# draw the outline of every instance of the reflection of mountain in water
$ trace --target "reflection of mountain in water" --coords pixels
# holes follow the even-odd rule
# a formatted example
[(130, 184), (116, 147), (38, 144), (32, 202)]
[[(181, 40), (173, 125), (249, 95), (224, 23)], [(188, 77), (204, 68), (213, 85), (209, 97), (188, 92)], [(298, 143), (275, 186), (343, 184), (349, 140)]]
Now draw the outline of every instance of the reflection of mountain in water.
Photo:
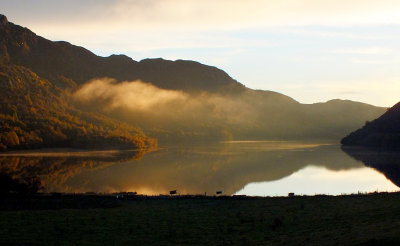
[(212, 146), (180, 147), (163, 149), (144, 156), (141, 160), (122, 165), (115, 165), (99, 170), (84, 172), (69, 179), (64, 185), (77, 192), (92, 191), (104, 192), (123, 191), (134, 191), (145, 194), (165, 194), (170, 190), (177, 189), (180, 194), (205, 194), (214, 194), (216, 190), (223, 190), (225, 194), (232, 194), (241, 189), (247, 184), (253, 182), (270, 181), (277, 180), (290, 175), (308, 165), (323, 166), (333, 170), (340, 170), (361, 167), (362, 165), (342, 152), (338, 146), (325, 146), (315, 147), (299, 145), (289, 145), (285, 143), (257, 143), (221, 144)]
[(396, 151), (382, 151), (360, 147), (347, 147), (341, 149), (345, 152), (350, 156), (357, 160), (362, 161), (366, 166), (371, 167), (384, 174), (386, 178), (399, 187), (400, 187), (400, 152)]
[(82, 192), (91, 191), (100, 192), (133, 191), (144, 194), (166, 194), (170, 190), (177, 189), (180, 194), (214, 194), (216, 190), (223, 190), (225, 194), (233, 194), (248, 184), (253, 182), (272, 181), (284, 178), (309, 165), (322, 166), (332, 170), (341, 170), (362, 167), (361, 163), (351, 158), (342, 151), (339, 146), (322, 146), (285, 142), (239, 142), (202, 146), (169, 147), (146, 155), (139, 159), (144, 153), (136, 152), (95, 152), (90, 155), (82, 154), (69, 156), (62, 152), (52, 156), (32, 155), (0, 157), (0, 172), (11, 174), (15, 178), (33, 177), (37, 176), (41, 179), (46, 191), (69, 192)]
[(53, 152), (18, 152), (11, 154), (0, 156), (0, 173), (7, 175), (17, 180), (22, 180), (33, 177), (38, 178), (45, 189), (45, 191), (53, 191), (58, 187), (63, 186), (62, 190), (66, 192), (70, 190), (65, 186), (65, 182), (72, 177), (77, 175), (86, 170), (95, 171), (117, 163), (139, 159), (144, 155), (144, 151), (99, 151), (81, 152), (77, 151), (71, 152), (59, 151)]

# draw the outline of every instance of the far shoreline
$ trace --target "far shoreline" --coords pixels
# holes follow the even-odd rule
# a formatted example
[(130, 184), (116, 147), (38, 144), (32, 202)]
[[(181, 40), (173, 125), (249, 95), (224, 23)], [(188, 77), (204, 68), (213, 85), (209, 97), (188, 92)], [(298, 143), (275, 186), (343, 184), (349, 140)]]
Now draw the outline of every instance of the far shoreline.
[(155, 148), (133, 149), (100, 149), (102, 148), (95, 149), (73, 148), (48, 148), (36, 149), (12, 150), (8, 151), (0, 152), (0, 157), (60, 157), (77, 157), (81, 156), (84, 157), (97, 156), (95, 157), (104, 156), (109, 156), (115, 154), (121, 153), (138, 152), (149, 152), (154, 151), (160, 149), (157, 147)]

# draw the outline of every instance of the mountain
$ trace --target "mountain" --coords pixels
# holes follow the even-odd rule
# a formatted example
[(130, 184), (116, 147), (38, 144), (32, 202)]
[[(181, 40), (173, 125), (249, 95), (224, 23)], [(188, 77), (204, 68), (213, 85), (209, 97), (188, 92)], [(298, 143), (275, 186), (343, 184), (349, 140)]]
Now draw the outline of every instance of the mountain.
[[(86, 49), (63, 41), (53, 42), (37, 35), (28, 29), (8, 22), (6, 16), (0, 16), (0, 61), (5, 70), (18, 68), (46, 83), (52, 88), (52, 100), (58, 100), (58, 112), (65, 112), (86, 124), (97, 122), (96, 129), (100, 129), (102, 122), (93, 120), (87, 117), (100, 117), (115, 127), (107, 128), (110, 133), (92, 133), (92, 135), (118, 135), (117, 129), (124, 128), (122, 136), (140, 136), (147, 145), (154, 141), (146, 138), (144, 133), (165, 143), (243, 139), (289, 139), (337, 141), (350, 130), (361, 126), (365, 121), (373, 119), (384, 113), (384, 109), (370, 105), (351, 101), (333, 100), (325, 103), (309, 104), (302, 104), (287, 96), (275, 92), (249, 89), (218, 68), (191, 61), (178, 60), (150, 59), (135, 61), (124, 55), (98, 56)], [(32, 96), (30, 91), (23, 89), (31, 79), (16, 74), (4, 76), (1, 83), (5, 85), (16, 76), (25, 79), (18, 93)], [(58, 122), (53, 129), (58, 129), (67, 137), (69, 141), (60, 141), (62, 146), (75, 146), (77, 133), (71, 140), (66, 127), (62, 128)], [(29, 118), (23, 119), (22, 124), (31, 125), (23, 131), (30, 132), (36, 128), (30, 123), (37, 115), (30, 114)], [(22, 115), (19, 111), (1, 107), (2, 112), (10, 118), (16, 119), (15, 114)], [(17, 105), (12, 91), (8, 88), (7, 97), (3, 97), (6, 104)], [(18, 105), (29, 105), (29, 101), (19, 97)], [(45, 146), (53, 146), (49, 140)], [(49, 96), (44, 92), (43, 97)], [(41, 132), (38, 136), (43, 139)], [(8, 122), (8, 126), (15, 124)]]
[(139, 129), (99, 114), (81, 111), (69, 104), (63, 89), (54, 83), (38, 75), (27, 67), (10, 63), (9, 47), (5, 45), (5, 41), (11, 42), (12, 35), (6, 35), (8, 31), (13, 29), (7, 28), (11, 25), (3, 15), (0, 19), (1, 54), (0, 59), (0, 150), (41, 148), (46, 147), (105, 148), (120, 148), (139, 149), (151, 147), (156, 145), (156, 141), (148, 137)]
[(27, 67), (42, 77), (54, 82), (58, 85), (65, 87), (73, 87), (84, 83), (94, 78), (101, 77), (109, 77), (117, 79), (119, 81), (131, 81), (136, 80), (149, 81), (160, 88), (186, 90), (190, 91), (199, 90), (221, 91), (226, 89), (239, 90), (244, 89), (244, 86), (240, 84), (223, 71), (214, 67), (203, 65), (197, 62), (191, 61), (169, 61), (161, 59), (146, 59), (139, 62), (135, 61), (124, 55), (112, 55), (108, 57), (101, 57), (97, 56), (88, 50), (63, 41), (54, 42), (43, 38), (37, 35), (28, 29), (8, 22), (6, 16), (0, 16), (0, 55), (5, 59), (12, 63)]
[(341, 140), (342, 145), (356, 145), (381, 148), (381, 149), (396, 150), (400, 149), (400, 103), (397, 103), (385, 113), (380, 117), (370, 122), (368, 120), (363, 127), (351, 133)]

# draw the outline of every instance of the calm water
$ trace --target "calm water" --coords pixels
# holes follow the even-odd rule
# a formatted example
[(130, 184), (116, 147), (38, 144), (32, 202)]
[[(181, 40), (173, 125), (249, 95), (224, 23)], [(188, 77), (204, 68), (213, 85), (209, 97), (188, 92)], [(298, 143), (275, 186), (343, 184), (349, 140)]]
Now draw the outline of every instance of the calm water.
[(286, 195), (290, 192), (309, 195), (320, 194), (335, 194), (381, 191), (399, 191), (400, 181), (400, 154), (375, 152), (359, 149), (343, 151), (340, 146), (330, 145), (307, 144), (296, 142), (262, 141), (241, 141), (239, 142), (226, 142), (205, 146), (181, 146), (167, 147), (150, 153), (109, 151), (91, 152), (68, 152), (64, 150), (56, 152), (19, 152), (12, 155), (0, 156), (0, 171), (17, 178), (36, 176), (41, 179), (45, 192), (106, 192), (135, 191), (139, 193), (152, 195), (167, 194), (171, 190), (177, 190), (181, 194), (204, 194), (213, 195), (218, 190), (222, 190), (225, 195), (238, 194), (265, 196)]

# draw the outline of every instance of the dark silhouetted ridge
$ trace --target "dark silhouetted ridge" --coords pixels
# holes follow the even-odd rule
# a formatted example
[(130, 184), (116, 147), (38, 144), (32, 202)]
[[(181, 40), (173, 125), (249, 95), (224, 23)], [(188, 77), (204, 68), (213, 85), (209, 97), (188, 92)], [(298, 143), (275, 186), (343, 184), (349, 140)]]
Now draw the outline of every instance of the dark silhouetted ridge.
[(9, 22), (8, 21), (6, 17), (6, 16), (0, 14), (0, 26), (5, 25)]
[(356, 145), (372, 147), (376, 147), (384, 149), (400, 149), (400, 103), (397, 103), (385, 113), (380, 117), (370, 122), (368, 120), (362, 128), (351, 133), (340, 141), (344, 145)]
[(188, 91), (196, 91), (200, 90), (217, 91), (223, 92), (227, 91), (243, 90), (244, 86), (239, 83), (223, 71), (215, 67), (204, 65), (199, 62), (178, 60), (176, 61), (170, 61), (162, 59), (146, 59), (138, 62), (124, 55), (112, 55), (108, 57), (101, 57), (96, 55), (84, 48), (76, 46), (64, 41), (53, 42), (38, 36), (30, 30), (8, 22), (5, 16), (3, 16), (4, 27), (0, 31), (0, 45), (12, 63), (24, 66), (29, 68), (40, 76), (58, 82), (62, 86), (62, 77), (70, 78), (78, 84), (82, 84), (95, 77), (111, 77), (120, 81), (129, 80), (127, 81), (138, 80), (149, 82), (161, 88), (170, 89), (178, 89)]

